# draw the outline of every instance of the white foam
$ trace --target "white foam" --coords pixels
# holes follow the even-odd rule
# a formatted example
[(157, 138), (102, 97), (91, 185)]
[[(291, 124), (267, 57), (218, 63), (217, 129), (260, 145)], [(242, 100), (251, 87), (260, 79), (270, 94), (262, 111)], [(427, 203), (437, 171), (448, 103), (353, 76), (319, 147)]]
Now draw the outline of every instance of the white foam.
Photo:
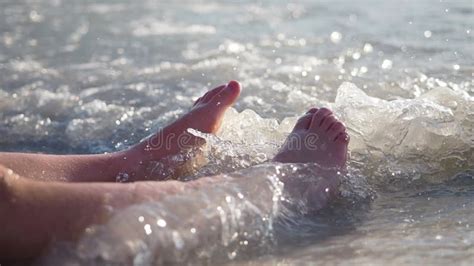
[(164, 21), (150, 20), (140, 20), (132, 23), (133, 27), (132, 34), (138, 37), (150, 36), (159, 35), (168, 35), (191, 34), (202, 34), (211, 35), (216, 33), (216, 29), (214, 26), (206, 25), (195, 24), (189, 25), (182, 25), (174, 23), (168, 23)]
[[(351, 140), (349, 147), (353, 162), (362, 162), (365, 167), (365, 173), (380, 182), (387, 182), (387, 174), (397, 173), (396, 177), (405, 178), (418, 178), (422, 176), (428, 181), (441, 181), (449, 175), (452, 168), (458, 169), (474, 164), (473, 152), (474, 148), (474, 119), (474, 99), (464, 92), (444, 87), (440, 87), (413, 99), (404, 99), (389, 101), (371, 97), (351, 83), (344, 83), (339, 87), (335, 103), (331, 104), (336, 116), (346, 124)], [(214, 161), (214, 173), (220, 170), (226, 165), (233, 169), (262, 162), (262, 158), (271, 159), (294, 125), (298, 117), (288, 117), (280, 122), (272, 118), (264, 118), (251, 110), (245, 110), (239, 113), (232, 108), (225, 116), (221, 131), (218, 133), (219, 139), (209, 137), (209, 141), (213, 146), (211, 158), (222, 158)]]

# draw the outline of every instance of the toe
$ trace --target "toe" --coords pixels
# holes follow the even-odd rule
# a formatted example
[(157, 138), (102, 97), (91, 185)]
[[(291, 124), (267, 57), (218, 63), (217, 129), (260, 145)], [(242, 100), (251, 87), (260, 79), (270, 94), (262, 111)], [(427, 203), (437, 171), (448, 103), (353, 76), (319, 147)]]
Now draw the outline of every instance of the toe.
[(337, 122), (333, 123), (329, 130), (330, 139), (335, 140), (337, 136), (341, 133), (345, 132), (345, 127), (343, 123), (339, 121), (335, 121)]
[(316, 113), (319, 109), (317, 108), (312, 108), (308, 110), (306, 114), (312, 114)]
[(296, 123), (294, 128), (293, 131), (298, 130), (304, 130), (308, 129), (311, 122), (312, 116), (314, 114), (310, 113), (308, 113), (298, 119), (297, 123)]
[(313, 129), (319, 128), (326, 117), (332, 114), (332, 111), (326, 108), (320, 108), (319, 110), (314, 113), (311, 123), (310, 127)]
[(325, 130), (329, 130), (337, 121), (337, 120), (332, 114), (328, 116), (324, 119), (324, 120), (321, 126), (321, 128)]
[(209, 102), (214, 104), (217, 105), (222, 105), (227, 107), (232, 105), (236, 100), (240, 94), (241, 88), (240, 84), (236, 81), (232, 81), (227, 84), (227, 86), (217, 93)]
[(210, 101), (213, 97), (222, 91), (226, 86), (227, 85), (221, 85), (207, 92), (202, 98), (202, 103), (206, 103)]
[(199, 97), (194, 103), (193, 106), (195, 106), (199, 103), (201, 102), (202, 98), (203, 97)]
[(347, 145), (348, 144), (350, 140), (350, 136), (345, 132), (342, 132), (338, 134), (335, 139), (336, 142), (343, 143)]
[(298, 130), (305, 130), (309, 128), (312, 118), (313, 114), (319, 109), (315, 108), (310, 108), (303, 116), (299, 118), (293, 130), (293, 131)]

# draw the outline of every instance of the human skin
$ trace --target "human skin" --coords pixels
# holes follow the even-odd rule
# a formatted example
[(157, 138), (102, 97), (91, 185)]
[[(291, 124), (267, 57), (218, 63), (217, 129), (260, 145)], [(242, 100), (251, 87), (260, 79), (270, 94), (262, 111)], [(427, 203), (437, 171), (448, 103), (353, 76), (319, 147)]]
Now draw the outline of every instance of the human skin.
[(147, 172), (150, 162), (158, 161), (171, 155), (177, 154), (186, 150), (203, 144), (203, 140), (190, 134), (186, 131), (191, 128), (201, 132), (215, 134), (219, 128), (225, 112), (238, 98), (241, 88), (239, 82), (232, 81), (227, 84), (216, 87), (205, 94), (196, 101), (190, 111), (181, 118), (129, 149), (108, 154), (76, 155), (58, 155), (23, 153), (12, 153), (0, 152), (0, 164), (14, 171), (23, 177), (46, 181), (93, 182), (115, 182), (119, 174), (126, 173), (130, 181), (144, 180), (148, 177)]
[[(176, 181), (155, 182), (151, 181), (137, 182), (124, 184), (120, 183), (90, 182), (83, 183), (43, 182), (21, 177), (9, 169), (2, 167), (0, 171), (0, 217), (2, 217), (2, 229), (0, 233), (0, 259), (16, 259), (36, 256), (54, 240), (76, 240), (89, 225), (104, 223), (112, 214), (114, 210), (119, 210), (134, 204), (150, 201), (158, 201), (167, 196), (198, 188), (208, 182), (210, 178), (206, 178), (187, 183)], [(212, 181), (219, 180), (219, 177), (213, 177)]]
[[(190, 182), (167, 181), (163, 182), (146, 181), (130, 183), (88, 183), (42, 182), (29, 178), (22, 177), (6, 167), (0, 167), (0, 214), (3, 230), (0, 231), (0, 260), (19, 259), (37, 256), (54, 241), (76, 241), (88, 227), (95, 224), (103, 224), (116, 212), (129, 206), (141, 203), (155, 201), (174, 195), (191, 193), (224, 181), (229, 181), (229, 177), (221, 175), (201, 178)], [(343, 167), (346, 161), (347, 145), (349, 140), (344, 127), (327, 108), (320, 109), (312, 109), (299, 120), (290, 136), (274, 159), (274, 162), (282, 163), (297, 162), (304, 158), (304, 162), (317, 163), (329, 169), (321, 172), (323, 178), (310, 187), (305, 187), (288, 177), (281, 179), (287, 192), (294, 197), (305, 195), (306, 201), (313, 205), (315, 210), (322, 208), (336, 195), (339, 182), (336, 172)], [(303, 139), (310, 134), (318, 134), (320, 143), (326, 145), (324, 150), (305, 146), (295, 149), (290, 145), (296, 135)], [(264, 178), (259, 175), (247, 178)], [(329, 160), (326, 154), (332, 154)], [(265, 205), (270, 208), (271, 202)]]

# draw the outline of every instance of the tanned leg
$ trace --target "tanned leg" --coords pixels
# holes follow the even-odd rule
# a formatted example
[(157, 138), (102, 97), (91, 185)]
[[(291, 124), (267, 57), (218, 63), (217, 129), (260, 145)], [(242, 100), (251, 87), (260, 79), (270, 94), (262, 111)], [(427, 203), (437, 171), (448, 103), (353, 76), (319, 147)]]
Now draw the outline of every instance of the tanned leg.
[(178, 154), (203, 143), (202, 139), (195, 137), (186, 131), (190, 128), (206, 133), (216, 133), (220, 126), (224, 113), (236, 100), (240, 93), (240, 86), (236, 81), (232, 81), (228, 84), (220, 86), (208, 92), (196, 101), (191, 110), (185, 115), (170, 125), (160, 130), (149, 138), (127, 150), (109, 154), (87, 155), (57, 155), (14, 153), (0, 153), (0, 164), (13, 170), (20, 175), (27, 178), (33, 178), (46, 181), (103, 182), (116, 181), (118, 174), (125, 174), (130, 177), (130, 181), (136, 181), (148, 177), (147, 172), (150, 168), (150, 163), (157, 161), (172, 155)]
[[(0, 259), (16, 259), (39, 255), (53, 240), (75, 240), (89, 225), (105, 223), (116, 210), (120, 210), (134, 204), (151, 201), (158, 201), (170, 195), (190, 193), (225, 181), (237, 184), (254, 184), (244, 179), (234, 179), (229, 181), (229, 177), (223, 176), (206, 177), (188, 182), (169, 181), (161, 182), (139, 182), (122, 184), (116, 183), (82, 183), (74, 184), (59, 182), (41, 182), (20, 177), (7, 168), (0, 168), (0, 214), (2, 226), (0, 233)], [(322, 209), (337, 193), (339, 182), (336, 172), (343, 167), (346, 161), (347, 146), (349, 139), (342, 124), (335, 119), (328, 109), (312, 109), (298, 122), (274, 161), (279, 162), (310, 162), (317, 163), (327, 170), (321, 170), (322, 179), (317, 184), (306, 187), (292, 180), (290, 176), (283, 179), (284, 189), (296, 197), (305, 195), (306, 201), (313, 205), (314, 210)], [(299, 148), (294, 149), (293, 142), (300, 138), (307, 140), (313, 133), (320, 137), (314, 142), (303, 142)], [(270, 199), (268, 202), (263, 202), (261, 208), (272, 209), (273, 203)], [(256, 194), (267, 188), (262, 187), (258, 190), (252, 189)], [(257, 176), (247, 178), (263, 178)]]

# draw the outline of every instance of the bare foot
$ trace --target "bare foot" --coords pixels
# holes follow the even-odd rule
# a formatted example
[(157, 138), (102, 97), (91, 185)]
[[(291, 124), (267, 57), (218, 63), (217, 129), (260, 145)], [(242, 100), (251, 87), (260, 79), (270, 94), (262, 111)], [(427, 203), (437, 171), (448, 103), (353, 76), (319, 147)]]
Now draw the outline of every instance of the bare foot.
[(345, 130), (343, 123), (337, 120), (329, 109), (325, 108), (318, 109), (314, 108), (309, 110), (306, 114), (299, 119), (283, 146), (273, 160), (274, 162), (295, 163), (316, 163), (323, 167), (330, 168), (341, 168), (345, 165), (347, 158), (347, 148), (349, 141), (349, 137)]
[(340, 184), (339, 172), (345, 166), (347, 158), (347, 148), (349, 141), (349, 137), (345, 130), (345, 126), (333, 116), (332, 112), (326, 108), (317, 109), (313, 108), (300, 118), (277, 155), (272, 161), (286, 163), (316, 163), (321, 167), (317, 169), (318, 176), (314, 176), (313, 182), (306, 182), (287, 176), (280, 180), (285, 184), (285, 189), (292, 198), (303, 201), (308, 211), (312, 212), (317, 211), (327, 205), (329, 201), (338, 195), (338, 188)]
[[(148, 179), (146, 172), (150, 170), (149, 162), (156, 162), (168, 157), (179, 154), (185, 151), (201, 145), (205, 143), (203, 139), (188, 133), (188, 129), (194, 129), (204, 133), (216, 133), (220, 126), (225, 112), (235, 102), (239, 95), (241, 88), (239, 83), (235, 81), (231, 81), (226, 85), (222, 85), (211, 90), (197, 100), (189, 112), (179, 119), (170, 125), (162, 129), (156, 133), (130, 149), (118, 154), (119, 159), (125, 166), (121, 171), (128, 179), (131, 175), (135, 176), (125, 181), (131, 181), (143, 179)], [(168, 166), (164, 165), (165, 169)]]

